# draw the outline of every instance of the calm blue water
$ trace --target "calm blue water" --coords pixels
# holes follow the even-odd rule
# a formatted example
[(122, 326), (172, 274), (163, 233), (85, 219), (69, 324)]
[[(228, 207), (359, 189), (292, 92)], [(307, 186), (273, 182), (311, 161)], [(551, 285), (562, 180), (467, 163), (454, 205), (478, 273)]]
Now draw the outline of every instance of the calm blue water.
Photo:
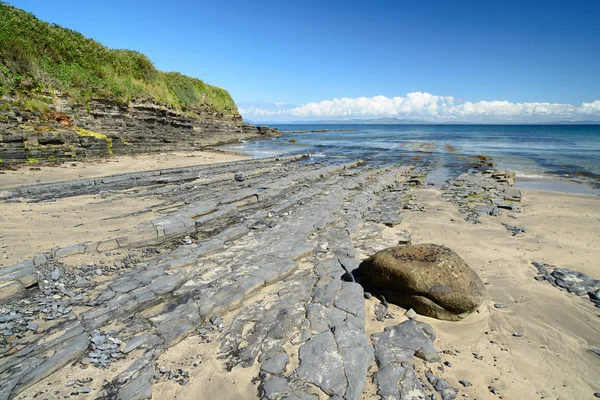
[[(587, 176), (597, 180), (600, 176), (600, 125), (574, 126), (452, 125), (295, 125), (272, 125), (282, 131), (291, 131), (325, 129), (334, 130), (353, 130), (349, 132), (333, 132), (292, 134), (272, 139), (261, 139), (224, 147), (258, 157), (304, 153), (310, 153), (315, 157), (331, 162), (364, 159), (378, 163), (400, 162), (416, 155), (425, 155), (438, 164), (450, 164), (455, 160), (465, 156), (484, 155), (491, 156), (500, 168), (515, 171), (521, 176), (553, 175), (566, 177)], [(290, 143), (289, 139), (295, 139), (297, 143)]]

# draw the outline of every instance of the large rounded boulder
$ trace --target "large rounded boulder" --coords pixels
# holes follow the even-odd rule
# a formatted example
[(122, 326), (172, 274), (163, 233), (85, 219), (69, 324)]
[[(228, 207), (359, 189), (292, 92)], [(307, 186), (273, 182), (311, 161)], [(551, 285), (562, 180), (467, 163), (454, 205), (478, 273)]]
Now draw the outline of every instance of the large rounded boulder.
[(478, 275), (468, 266), (464, 260), (453, 251), (443, 246), (432, 244), (413, 245), (394, 247), (380, 251), (360, 264), (360, 272), (364, 283), (371, 292), (385, 296), (386, 300), (407, 309), (412, 308), (419, 314), (443, 320), (460, 320), (475, 310), (485, 298), (485, 287)]

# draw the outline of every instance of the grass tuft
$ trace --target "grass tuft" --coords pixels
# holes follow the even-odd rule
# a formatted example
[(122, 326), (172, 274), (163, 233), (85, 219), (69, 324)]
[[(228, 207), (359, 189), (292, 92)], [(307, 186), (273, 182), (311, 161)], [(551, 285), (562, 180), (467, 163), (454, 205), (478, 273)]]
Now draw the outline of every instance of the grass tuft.
[(24, 105), (25, 109), (30, 110), (28, 111), (34, 112), (36, 111), (44, 115), (50, 112), (50, 108), (49, 105), (44, 102), (34, 99), (26, 99)]

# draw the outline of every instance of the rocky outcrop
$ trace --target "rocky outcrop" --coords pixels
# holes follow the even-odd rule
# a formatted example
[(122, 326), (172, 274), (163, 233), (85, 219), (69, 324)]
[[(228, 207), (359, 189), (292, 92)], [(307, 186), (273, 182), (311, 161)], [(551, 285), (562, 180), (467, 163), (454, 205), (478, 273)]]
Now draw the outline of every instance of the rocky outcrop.
[[(371, 252), (386, 242), (382, 233), (389, 218), (376, 210), (402, 210), (410, 186), (404, 182), (412, 167), (396, 166), (375, 169), (358, 162), (327, 166), (292, 157), (278, 160), (252, 160), (230, 165), (222, 164), (193, 171), (196, 182), (174, 173), (160, 185), (143, 185), (131, 190), (129, 176), (122, 176), (123, 189), (113, 189), (124, 196), (161, 198), (165, 207), (164, 215), (106, 242), (76, 244), (52, 250), (0, 273), (0, 283), (11, 286), (12, 295), (2, 299), (0, 309), (0, 399), (12, 398), (69, 363), (78, 362), (88, 367), (119, 367), (107, 375), (107, 384), (99, 379), (89, 384), (94, 394), (108, 398), (150, 398), (156, 372), (155, 361), (167, 349), (191, 334), (220, 343), (220, 356), (229, 369), (260, 364), (256, 379), (261, 398), (315, 398), (324, 393), (338, 399), (359, 400), (369, 379), (375, 357), (366, 326), (366, 309), (364, 288), (349, 277), (359, 264), (358, 251)], [(437, 355), (431, 344), (433, 337), (423, 324), (413, 323), (404, 326), (415, 339), (413, 348), (415, 352)], [(20, 192), (29, 200), (60, 197), (60, 187)], [(103, 263), (92, 261), (99, 251), (122, 254), (113, 261)], [(73, 254), (83, 259), (81, 266), (68, 266), (62, 259)], [(244, 172), (244, 182), (233, 179), (237, 171)], [(216, 316), (227, 315), (225, 324)], [(403, 366), (408, 374), (413, 368)]]
[(485, 288), (479, 276), (453, 251), (445, 247), (433, 244), (421, 244), (396, 247), (383, 250), (361, 263), (360, 270), (363, 280), (373, 292), (385, 295), (387, 300), (408, 309), (412, 308), (420, 314), (435, 318), (447, 320), (460, 320), (476, 309), (485, 297)]
[(0, 109), (0, 164), (44, 161), (57, 162), (90, 157), (199, 149), (203, 147), (236, 142), (242, 139), (278, 135), (277, 129), (254, 126), (243, 122), (239, 114), (227, 114), (216, 112), (208, 108), (185, 113), (152, 103), (133, 103), (123, 105), (111, 100), (92, 99), (86, 106), (80, 104), (70, 105), (68, 98), (57, 96), (40, 111), (29, 111), (13, 98), (3, 97)]
[(461, 213), (465, 215), (465, 220), (476, 224), (481, 223), (481, 216), (488, 215), (496, 217), (505, 212), (512, 212), (517, 213), (521, 212), (523, 194), (521, 190), (514, 187), (515, 172), (506, 172), (488, 168), (489, 164), (483, 164), (483, 169), (471, 169), (450, 180), (441, 188), (444, 192), (443, 196), (457, 205)]
[(532, 262), (539, 274), (534, 278), (540, 281), (546, 280), (554, 286), (565, 290), (570, 293), (580, 296), (588, 295), (590, 300), (595, 306), (600, 308), (600, 281), (585, 274), (579, 271), (572, 270), (567, 268), (558, 268), (554, 265), (537, 262)]

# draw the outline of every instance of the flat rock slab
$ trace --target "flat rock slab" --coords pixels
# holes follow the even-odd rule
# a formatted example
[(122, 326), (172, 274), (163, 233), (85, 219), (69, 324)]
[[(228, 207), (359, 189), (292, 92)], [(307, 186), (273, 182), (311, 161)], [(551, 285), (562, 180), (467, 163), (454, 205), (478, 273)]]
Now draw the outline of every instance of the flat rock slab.
[[(61, 334), (24, 321), (23, 338), (61, 337), (42, 346), (23, 342), (24, 349), (0, 361), (0, 399), (12, 396), (71, 362), (94, 356), (115, 343), (119, 358), (136, 356), (132, 363), (104, 386), (98, 394), (116, 398), (143, 399), (151, 397), (154, 362), (160, 354), (189, 335), (215, 333), (228, 369), (260, 363), (259, 386), (264, 398), (315, 399), (323, 392), (337, 399), (360, 400), (373, 362), (373, 349), (366, 335), (366, 317), (363, 287), (348, 277), (358, 270), (357, 249), (380, 245), (381, 233), (390, 215), (400, 222), (405, 167), (372, 168), (356, 163), (329, 166), (305, 163), (264, 161), (250, 164), (258, 168), (241, 168), (241, 163), (178, 173), (174, 176), (148, 176), (141, 186), (118, 194), (124, 196), (155, 196), (161, 199), (165, 215), (137, 228), (139, 235), (64, 247), (11, 269), (0, 277), (0, 282), (25, 288), (31, 275), (41, 273), (37, 291), (43, 293), (42, 306), (50, 310), (49, 320), (62, 327), (68, 318), (75, 325)], [(73, 272), (60, 262), (60, 256), (92, 251), (108, 251), (109, 246), (134, 247), (148, 238), (166, 241), (156, 246), (128, 252), (144, 255), (139, 263), (124, 257), (121, 266), (84, 263)], [(1, 323), (12, 323), (12, 319), (26, 318), (17, 311), (22, 304), (10, 303)], [(58, 194), (63, 189), (46, 187), (28, 194), (38, 199)], [(102, 185), (128, 186), (131, 176), (102, 180)], [(436, 352), (427, 339), (411, 354)], [(289, 345), (298, 348), (299, 365), (290, 361)], [(226, 325), (217, 316), (231, 311), (231, 322)], [(234, 173), (243, 170), (245, 179), (236, 183)], [(211, 173), (224, 173), (226, 180), (211, 177)], [(432, 335), (420, 325), (421, 334), (431, 339)], [(74, 186), (68, 190), (91, 190), (85, 186)], [(406, 369), (402, 379), (409, 380), (411, 371)], [(201, 177), (202, 183), (189, 181)]]

